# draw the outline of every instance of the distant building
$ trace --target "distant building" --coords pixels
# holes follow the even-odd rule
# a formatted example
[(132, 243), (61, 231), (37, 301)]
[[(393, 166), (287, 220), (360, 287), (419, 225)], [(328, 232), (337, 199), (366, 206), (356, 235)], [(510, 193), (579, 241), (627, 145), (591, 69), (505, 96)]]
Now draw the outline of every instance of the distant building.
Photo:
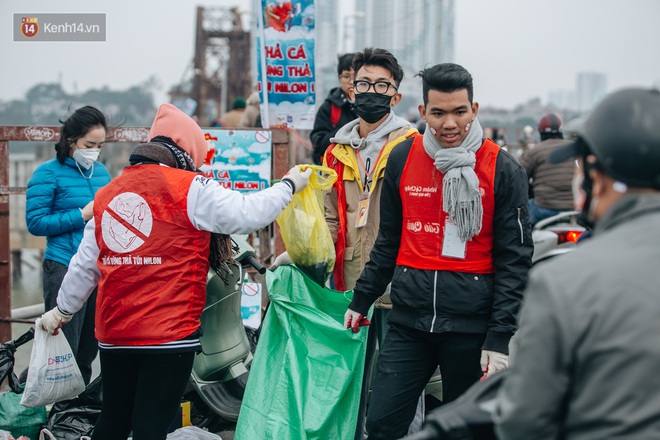
[[(339, 3), (335, 0), (315, 0), (316, 16), (315, 26), (316, 32), (316, 75), (317, 107), (322, 103), (331, 88), (338, 86), (336, 70), (337, 55), (342, 53), (360, 51), (367, 47), (377, 47), (387, 49), (395, 55), (405, 70), (406, 79), (403, 85), (404, 100), (408, 101), (419, 95), (420, 83), (418, 79), (414, 79), (414, 75), (424, 67), (443, 62), (452, 62), (454, 58), (454, 0), (409, 0), (405, 2), (398, 0), (355, 0), (355, 9), (345, 14), (342, 19), (339, 14)], [(402, 112), (407, 112), (410, 107), (416, 107), (417, 103), (405, 102), (400, 106)], [(337, 32), (342, 29), (341, 35)]]
[(397, 107), (397, 114), (410, 119), (418, 118), (417, 105), (421, 103), (421, 81), (413, 76), (425, 67), (444, 62), (454, 62), (454, 0), (409, 0), (405, 1), (395, 0), (355, 0), (355, 8), (353, 18), (355, 50), (360, 51), (366, 47), (376, 47), (386, 49), (395, 55), (405, 71), (405, 79), (400, 90), (403, 95), (403, 100)]
[(356, 19), (355, 32), (355, 50), (373, 46), (388, 49), (396, 56), (407, 72), (417, 72), (426, 66), (444, 62), (452, 62), (454, 57), (454, 0), (409, 0), (405, 2), (394, 0), (355, 0), (355, 15), (362, 18)]
[(576, 92), (573, 90), (568, 90), (562, 89), (560, 90), (551, 90), (548, 95), (548, 105), (555, 108), (562, 109), (569, 109), (573, 110), (577, 109), (577, 105)]
[(331, 89), (338, 86), (338, 81), (336, 69), (337, 63), (337, 56), (343, 48), (338, 46), (338, 38), (337, 33), (339, 17), (338, 6), (338, 2), (334, 0), (315, 0), (316, 18), (315, 23), (316, 39), (315, 56), (316, 78), (315, 86), (317, 93), (317, 108), (320, 106)]
[(577, 110), (581, 113), (587, 112), (603, 99), (606, 93), (606, 75), (599, 73), (584, 72), (577, 75), (577, 88), (576, 92), (577, 98)]

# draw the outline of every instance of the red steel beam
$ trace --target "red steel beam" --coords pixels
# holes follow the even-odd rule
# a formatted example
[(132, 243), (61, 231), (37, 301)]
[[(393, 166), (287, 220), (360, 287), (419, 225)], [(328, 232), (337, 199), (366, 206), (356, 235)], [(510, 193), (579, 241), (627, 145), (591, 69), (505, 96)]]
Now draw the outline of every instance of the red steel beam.
[[(11, 286), (9, 262), (10, 262), (9, 223), (9, 194), (0, 194), (0, 343), (6, 342), (11, 340)], [(0, 187), (4, 187), (8, 186), (9, 180), (9, 159), (8, 142), (0, 139)]]

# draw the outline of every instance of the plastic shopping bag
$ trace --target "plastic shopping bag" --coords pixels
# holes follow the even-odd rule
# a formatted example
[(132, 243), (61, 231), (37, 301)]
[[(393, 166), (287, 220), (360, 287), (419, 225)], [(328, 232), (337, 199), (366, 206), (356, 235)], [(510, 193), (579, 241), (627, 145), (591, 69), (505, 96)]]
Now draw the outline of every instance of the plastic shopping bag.
[(85, 384), (69, 344), (61, 330), (55, 335), (51, 335), (41, 327), (40, 317), (35, 323), (35, 335), (32, 348), (27, 380), (23, 396), (20, 403), (27, 407), (35, 407), (50, 404), (75, 397), (85, 390)]
[(207, 431), (201, 428), (193, 426), (187, 426), (185, 427), (179, 428), (167, 435), (167, 440), (223, 440), (220, 436)]
[(314, 165), (298, 165), (305, 168), (309, 167), (314, 170), (309, 180), (309, 185), (302, 191), (294, 195), (292, 201), (276, 220), (281, 230), (281, 235), (287, 251), (291, 259), (296, 266), (319, 284), (324, 285), (328, 277), (332, 273), (335, 262), (335, 250), (333, 241), (325, 219), (323, 192), (330, 189), (337, 178), (336, 172), (330, 168)]
[(300, 440), (353, 439), (355, 434), (366, 350), (367, 331), (353, 332), (343, 327), (343, 316), (353, 295), (353, 291), (341, 292), (320, 286), (292, 265), (286, 265), (266, 274), (267, 286), (271, 302), (264, 321), (260, 337), (251, 367), (235, 433), (235, 440)]

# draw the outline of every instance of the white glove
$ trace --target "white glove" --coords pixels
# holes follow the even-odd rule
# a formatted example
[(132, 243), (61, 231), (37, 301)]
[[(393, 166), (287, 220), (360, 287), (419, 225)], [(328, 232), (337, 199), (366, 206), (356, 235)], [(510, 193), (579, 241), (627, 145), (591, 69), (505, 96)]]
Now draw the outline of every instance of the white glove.
[(269, 268), (272, 271), (282, 265), (285, 265), (294, 264), (289, 256), (288, 252), (285, 251), (275, 258), (275, 259)]
[(56, 335), (61, 327), (65, 324), (72, 320), (73, 314), (69, 314), (62, 312), (56, 305), (56, 307), (42, 315), (40, 320), (41, 324), (43, 330), (48, 331), (51, 335)]
[(371, 324), (368, 318), (365, 317), (361, 314), (348, 308), (345, 314), (344, 319), (344, 327), (347, 329), (351, 328), (354, 333), (359, 331), (359, 326), (367, 326)]
[(496, 373), (503, 370), (508, 367), (508, 355), (498, 352), (486, 350), (482, 350), (480, 362), (482, 371), (486, 374)]
[(303, 172), (299, 166), (295, 166), (289, 170), (282, 179), (282, 181), (288, 183), (292, 188), (293, 194), (299, 193), (301, 191), (307, 186), (309, 182), (309, 178), (312, 173), (312, 169), (308, 166)]

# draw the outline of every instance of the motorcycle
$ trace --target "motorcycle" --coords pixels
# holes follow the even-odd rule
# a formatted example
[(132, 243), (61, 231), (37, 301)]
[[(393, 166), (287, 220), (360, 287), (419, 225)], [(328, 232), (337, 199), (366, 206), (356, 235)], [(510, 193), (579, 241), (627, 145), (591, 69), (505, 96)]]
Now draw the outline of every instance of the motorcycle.
[(579, 223), (580, 217), (580, 211), (565, 211), (540, 221), (535, 224), (532, 230), (532, 235), (534, 246), (534, 251), (532, 259), (532, 264), (534, 265), (560, 255), (573, 251), (581, 235), (585, 232), (586, 228)]
[(195, 356), (188, 392), (184, 397), (192, 402), (191, 409), (191, 416), (194, 425), (213, 429), (236, 422), (247, 382), (248, 372), (253, 355), (256, 335), (243, 325), (241, 309), (242, 290), (247, 270), (252, 267), (260, 274), (265, 274), (266, 268), (257, 260), (255, 251), (248, 243), (245, 236), (231, 235), (233, 260), (227, 264), (229, 271), (221, 270), (219, 274), (209, 270), (206, 291), (206, 304), (201, 316), (201, 325), (204, 333), (200, 339), (202, 351)]

